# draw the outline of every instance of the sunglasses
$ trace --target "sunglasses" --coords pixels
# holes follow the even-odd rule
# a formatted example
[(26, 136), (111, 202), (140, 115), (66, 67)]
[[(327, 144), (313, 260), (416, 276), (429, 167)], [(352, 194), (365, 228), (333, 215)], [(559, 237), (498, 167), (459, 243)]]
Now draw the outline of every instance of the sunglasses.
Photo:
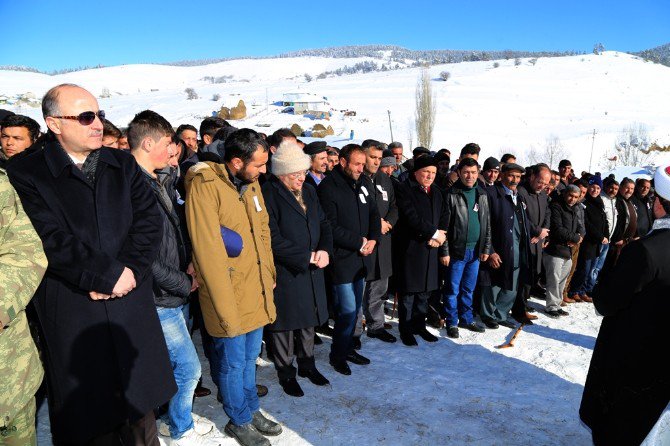
[(97, 112), (89, 111), (83, 112), (78, 115), (74, 116), (51, 116), (54, 118), (73, 120), (77, 120), (81, 125), (87, 126), (93, 123), (96, 117), (97, 116), (102, 122), (105, 118), (105, 113), (102, 109)]

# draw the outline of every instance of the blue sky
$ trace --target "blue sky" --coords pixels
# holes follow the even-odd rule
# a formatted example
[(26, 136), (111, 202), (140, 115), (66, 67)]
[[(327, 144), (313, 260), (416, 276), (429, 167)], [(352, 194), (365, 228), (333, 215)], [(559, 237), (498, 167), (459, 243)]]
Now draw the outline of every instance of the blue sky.
[(535, 50), (566, 50), (591, 51), (595, 43), (602, 42), (608, 50), (637, 51), (670, 42), (667, 24), (670, 17), (670, 0), (606, 1), (475, 1), (417, 1), (320, 0), (287, 2), (273, 1), (238, 1), (234, 2), (205, 0), (177, 1), (98, 1), (0, 0), (1, 31), (3, 43), (0, 53), (0, 65), (24, 65), (47, 71), (82, 66), (106, 65), (276, 54), (300, 49), (347, 45), (376, 44), (394, 44), (412, 49)]

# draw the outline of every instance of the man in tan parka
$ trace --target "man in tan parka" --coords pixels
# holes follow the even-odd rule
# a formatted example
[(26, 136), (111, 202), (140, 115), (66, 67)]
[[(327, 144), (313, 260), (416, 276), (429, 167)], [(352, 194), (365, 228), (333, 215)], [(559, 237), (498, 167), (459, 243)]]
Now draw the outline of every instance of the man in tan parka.
[[(280, 425), (269, 420), (260, 413), (255, 381), (255, 361), (260, 351), (263, 327), (276, 319), (273, 295), (276, 275), (271, 248), (269, 218), (257, 179), (266, 169), (268, 158), (268, 146), (258, 133), (248, 128), (234, 131), (226, 140), (223, 163), (203, 162), (194, 165), (186, 175), (186, 216), (193, 249), (193, 261), (200, 284), (199, 298), (207, 331), (213, 337), (214, 351), (212, 362), (213, 376), (222, 397), (224, 410), (230, 419), (224, 430), (242, 445), (270, 445), (269, 441), (261, 435), (279, 435), (282, 430)], [(223, 241), (221, 228), (234, 232), (233, 237)]]

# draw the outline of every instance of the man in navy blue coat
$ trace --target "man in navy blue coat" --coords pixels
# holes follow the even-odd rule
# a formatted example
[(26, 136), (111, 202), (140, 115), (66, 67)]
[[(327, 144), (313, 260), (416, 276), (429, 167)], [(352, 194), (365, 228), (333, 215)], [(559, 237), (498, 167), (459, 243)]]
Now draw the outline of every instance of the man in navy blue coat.
[(482, 321), (489, 328), (496, 328), (501, 325), (511, 328), (515, 327), (514, 323), (508, 320), (508, 315), (516, 298), (517, 286), (520, 279), (528, 276), (529, 250), (529, 235), (525, 201), (516, 191), (525, 168), (513, 163), (506, 163), (501, 170), (501, 181), (485, 190), (489, 198), (490, 212), (492, 250), (485, 267), (481, 268), (482, 302), (480, 313)]

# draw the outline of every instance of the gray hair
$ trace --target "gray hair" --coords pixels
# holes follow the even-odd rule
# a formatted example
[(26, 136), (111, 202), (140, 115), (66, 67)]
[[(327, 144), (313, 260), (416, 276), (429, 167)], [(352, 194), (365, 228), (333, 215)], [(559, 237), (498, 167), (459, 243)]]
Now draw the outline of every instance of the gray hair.
[(577, 195), (581, 195), (581, 191), (579, 187), (578, 186), (574, 184), (569, 184), (564, 191), (565, 194), (576, 193)]
[(65, 87), (72, 87), (81, 88), (80, 86), (75, 84), (69, 83), (65, 83), (56, 86), (50, 89), (44, 96), (42, 100), (42, 109), (43, 117), (45, 118), (49, 116), (56, 116), (60, 115), (60, 110), (58, 102), (60, 94), (60, 90)]

